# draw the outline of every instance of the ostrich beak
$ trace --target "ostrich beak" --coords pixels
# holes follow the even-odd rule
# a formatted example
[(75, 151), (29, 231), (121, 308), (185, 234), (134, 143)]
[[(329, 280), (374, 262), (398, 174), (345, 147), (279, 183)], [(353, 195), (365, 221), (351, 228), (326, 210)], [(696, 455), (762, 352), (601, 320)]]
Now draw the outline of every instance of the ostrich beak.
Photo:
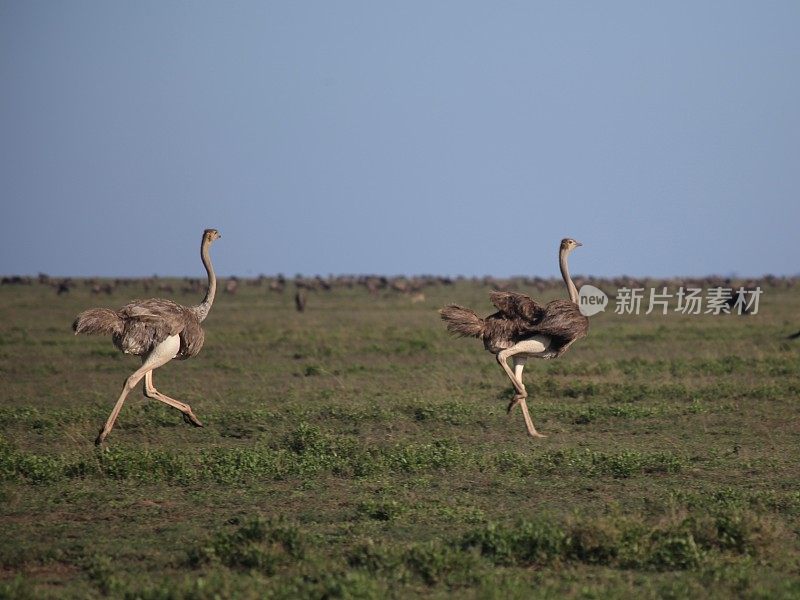
[(581, 247), (583, 244), (580, 242), (576, 241), (576, 247)]

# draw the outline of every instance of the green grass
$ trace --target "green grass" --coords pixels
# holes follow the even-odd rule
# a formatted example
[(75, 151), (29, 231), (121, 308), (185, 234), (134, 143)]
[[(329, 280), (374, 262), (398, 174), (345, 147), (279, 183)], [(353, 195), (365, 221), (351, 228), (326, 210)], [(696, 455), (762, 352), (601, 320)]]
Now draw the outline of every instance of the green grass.
[[(435, 310), (450, 301), (490, 313), (487, 287), (465, 280), (453, 286), (426, 286), (424, 303), (391, 292), (374, 297), (359, 288), (309, 293), (306, 314), (295, 313), (292, 296), (242, 284), (236, 296), (221, 294), (206, 324), (206, 345), (198, 357), (157, 370), (154, 383), (162, 392), (188, 403), (206, 427), (193, 429), (171, 408), (131, 393), (104, 450), (92, 443), (136, 361), (118, 354), (108, 338), (74, 337), (69, 328), (76, 312), (97, 305), (119, 306), (146, 293), (136, 285), (99, 299), (81, 285), (62, 298), (41, 285), (0, 287), (0, 519), (0, 598), (471, 598), (794, 598), (800, 596), (800, 429), (800, 343), (784, 339), (799, 328), (800, 298), (792, 288), (766, 286), (758, 316), (619, 316), (610, 311), (592, 318), (590, 335), (557, 361), (531, 361), (524, 372), (533, 420), (547, 439), (527, 439), (520, 410), (505, 415), (512, 386), (478, 341), (450, 339)], [(555, 289), (535, 296), (545, 301), (563, 293)], [(175, 300), (188, 304), (199, 299), (177, 293)]]

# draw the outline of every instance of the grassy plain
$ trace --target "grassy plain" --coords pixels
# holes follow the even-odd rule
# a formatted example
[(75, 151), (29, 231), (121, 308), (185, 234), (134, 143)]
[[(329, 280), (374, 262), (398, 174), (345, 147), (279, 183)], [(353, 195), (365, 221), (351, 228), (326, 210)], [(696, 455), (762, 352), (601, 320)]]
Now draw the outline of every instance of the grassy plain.
[[(454, 340), (446, 334), (435, 309), (452, 301), (489, 313), (488, 288), (468, 281), (425, 288), (426, 301), (412, 304), (407, 296), (385, 293), (373, 298), (360, 288), (310, 293), (306, 313), (295, 313), (291, 295), (243, 285), (236, 295), (220, 295), (206, 323), (206, 346), (196, 359), (168, 364), (154, 375), (158, 389), (190, 404), (205, 428), (186, 426), (175, 410), (132, 393), (103, 451), (92, 444), (125, 378), (139, 363), (116, 352), (108, 338), (73, 336), (69, 327), (77, 311), (93, 306), (119, 306), (146, 293), (135, 286), (109, 296), (93, 296), (81, 285), (62, 297), (46, 286), (0, 286), (0, 597), (249, 598), (497, 598), (800, 597), (800, 341), (784, 337), (800, 328), (800, 292), (767, 287), (756, 316), (593, 316), (589, 336), (558, 361), (530, 362), (525, 375), (534, 422), (548, 439), (528, 439), (520, 412), (504, 414), (512, 387), (478, 340)], [(533, 296), (547, 300), (564, 293), (560, 288)], [(175, 300), (190, 305), (200, 298), (177, 293)]]

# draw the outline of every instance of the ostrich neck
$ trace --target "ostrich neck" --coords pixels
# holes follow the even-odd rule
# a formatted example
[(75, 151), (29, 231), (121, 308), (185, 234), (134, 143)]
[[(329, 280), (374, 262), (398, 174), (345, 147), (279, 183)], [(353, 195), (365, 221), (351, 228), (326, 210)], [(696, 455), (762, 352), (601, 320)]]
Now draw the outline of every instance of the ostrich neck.
[(559, 260), (561, 272), (569, 293), (570, 299), (573, 303), (578, 304), (578, 294), (577, 289), (570, 276), (567, 261), (567, 257), (568, 253), (565, 251), (560, 251)]
[(204, 240), (201, 246), (201, 258), (208, 275), (208, 286), (206, 295), (202, 303), (196, 307), (196, 311), (199, 321), (202, 322), (207, 316), (213, 303), (216, 291), (216, 278), (209, 254), (209, 244)]

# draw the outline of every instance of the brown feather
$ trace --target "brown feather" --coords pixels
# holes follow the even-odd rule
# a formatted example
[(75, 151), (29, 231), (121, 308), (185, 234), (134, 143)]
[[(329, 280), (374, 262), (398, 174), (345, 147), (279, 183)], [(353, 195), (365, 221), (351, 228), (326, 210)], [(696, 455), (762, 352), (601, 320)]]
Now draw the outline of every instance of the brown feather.
[(548, 336), (552, 339), (551, 349), (556, 351), (558, 356), (564, 353), (573, 342), (586, 336), (588, 332), (588, 318), (580, 312), (579, 307), (570, 300), (561, 299), (550, 302), (545, 306), (541, 320), (531, 328), (535, 334)]
[(534, 322), (541, 318), (543, 307), (537, 303), (528, 296), (517, 292), (493, 291), (490, 295), (490, 300), (497, 309), (506, 316), (510, 318), (520, 318), (530, 322)]
[(77, 316), (72, 325), (73, 331), (77, 334), (83, 333), (90, 334), (95, 334), (118, 335), (122, 333), (124, 324), (117, 312), (106, 308), (94, 308), (82, 312)]
[(149, 299), (147, 300), (136, 300), (115, 311), (104, 308), (86, 310), (80, 314), (72, 326), (76, 333), (88, 333), (111, 334), (114, 344), (124, 353), (143, 357), (167, 338), (174, 335), (180, 335), (180, 348), (176, 358), (180, 360), (192, 357), (199, 353), (204, 343), (204, 334), (197, 315), (193, 310), (166, 299)]
[(117, 340), (116, 336), (114, 342), (123, 352), (139, 355), (146, 354), (168, 337), (180, 334), (181, 347), (176, 358), (183, 359), (196, 355), (203, 346), (204, 336), (198, 317), (191, 309), (165, 299), (149, 299), (147, 300), (136, 300), (121, 308), (119, 312), (126, 324), (125, 332)]
[[(565, 352), (573, 342), (587, 335), (588, 329), (588, 320), (580, 311), (577, 305), (568, 300), (555, 300), (542, 307), (523, 294), (500, 292), (494, 292), (491, 297), (493, 303), (502, 310), (482, 319), (472, 310), (455, 305), (449, 305), (440, 310), (441, 318), (447, 322), (448, 331), (460, 336), (482, 338), (486, 349), (495, 354), (535, 335), (542, 335), (551, 338), (549, 350), (555, 353), (554, 358)], [(531, 319), (523, 317), (526, 313), (532, 315)]]
[(183, 360), (196, 356), (202, 348), (204, 343), (204, 332), (200, 323), (196, 318), (186, 320), (186, 327), (180, 333), (180, 349), (176, 359)]
[(510, 318), (501, 312), (497, 312), (490, 315), (484, 319), (485, 326), (482, 337), (485, 348), (494, 354), (496, 354), (502, 350), (508, 348), (521, 341), (534, 335), (529, 332), (530, 323), (521, 318)]
[(447, 305), (439, 311), (441, 319), (447, 323), (446, 327), (449, 332), (460, 337), (479, 337), (483, 335), (484, 329), (484, 320), (479, 317), (473, 310), (461, 307), (457, 305)]

